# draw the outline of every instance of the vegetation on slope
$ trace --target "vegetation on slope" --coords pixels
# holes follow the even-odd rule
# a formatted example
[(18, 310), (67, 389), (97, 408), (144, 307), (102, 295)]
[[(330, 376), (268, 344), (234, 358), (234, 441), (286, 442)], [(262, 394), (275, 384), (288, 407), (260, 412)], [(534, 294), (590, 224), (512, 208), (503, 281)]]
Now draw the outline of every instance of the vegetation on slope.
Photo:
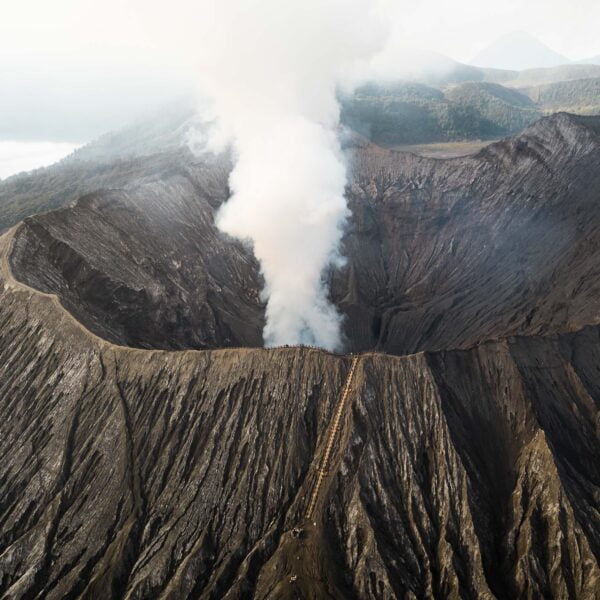
[(592, 64), (568, 64), (560, 66), (545, 68), (528, 69), (521, 71), (513, 71), (497, 69), (480, 69), (484, 74), (484, 80), (488, 82), (499, 83), (506, 86), (517, 87), (554, 83), (596, 77), (600, 77), (600, 65)]
[(529, 97), (515, 90), (511, 90), (496, 84), (481, 82), (467, 82), (448, 88), (444, 91), (423, 84), (397, 83), (385, 86), (373, 84), (361, 86), (351, 98), (344, 98), (342, 114), (343, 123), (378, 144), (390, 145), (493, 138), (517, 132), (537, 119), (541, 114)]
[(549, 113), (564, 111), (587, 115), (600, 114), (600, 77), (571, 81), (567, 81), (530, 87), (521, 90), (529, 96), (544, 112)]

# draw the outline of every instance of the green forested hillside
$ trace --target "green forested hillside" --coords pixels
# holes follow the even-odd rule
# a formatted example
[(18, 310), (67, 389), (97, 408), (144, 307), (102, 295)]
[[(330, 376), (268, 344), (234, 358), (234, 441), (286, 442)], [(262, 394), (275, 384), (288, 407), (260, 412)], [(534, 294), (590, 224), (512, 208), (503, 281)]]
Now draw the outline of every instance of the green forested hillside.
[(509, 134), (520, 130), (540, 117), (541, 113), (529, 97), (520, 92), (494, 84), (482, 82), (465, 82), (442, 90), (421, 84), (399, 83), (384, 86), (372, 84), (359, 88), (353, 96), (344, 98), (342, 106), (342, 123), (379, 144), (390, 145), (491, 138)]
[(600, 77), (560, 82), (526, 88), (522, 89), (540, 109), (547, 113), (565, 111), (580, 114), (600, 114)]

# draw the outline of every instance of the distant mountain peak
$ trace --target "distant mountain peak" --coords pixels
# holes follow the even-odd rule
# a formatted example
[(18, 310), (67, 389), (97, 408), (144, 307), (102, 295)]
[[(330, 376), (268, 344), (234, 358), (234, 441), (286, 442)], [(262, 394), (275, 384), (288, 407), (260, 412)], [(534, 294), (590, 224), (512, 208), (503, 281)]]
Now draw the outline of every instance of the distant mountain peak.
[(512, 70), (519, 70), (557, 66), (570, 63), (570, 59), (558, 53), (533, 36), (523, 31), (515, 31), (500, 37), (477, 54), (470, 63), (476, 66)]

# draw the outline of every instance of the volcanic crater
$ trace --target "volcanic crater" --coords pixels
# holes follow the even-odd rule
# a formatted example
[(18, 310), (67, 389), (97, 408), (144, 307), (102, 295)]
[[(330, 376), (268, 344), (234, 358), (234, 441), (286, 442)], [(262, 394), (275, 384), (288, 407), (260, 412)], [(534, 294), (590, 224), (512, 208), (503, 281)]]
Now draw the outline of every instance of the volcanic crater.
[(13, 598), (594, 598), (600, 584), (600, 447), (598, 443), (600, 373), (600, 118), (559, 114), (541, 120), (517, 136), (490, 145), (473, 156), (441, 160), (383, 149), (365, 142), (352, 147), (347, 200), (352, 212), (342, 244), (345, 266), (324, 273), (331, 300), (343, 316), (344, 352), (358, 354), (354, 371), (352, 357), (304, 347), (261, 349), (264, 318), (261, 273), (249, 247), (220, 233), (213, 223), (217, 209), (228, 198), (228, 160), (200, 160), (182, 151), (128, 163), (127, 185), (86, 194), (73, 205), (28, 217), (1, 237), (3, 268), (0, 283), (0, 477), (0, 593)]

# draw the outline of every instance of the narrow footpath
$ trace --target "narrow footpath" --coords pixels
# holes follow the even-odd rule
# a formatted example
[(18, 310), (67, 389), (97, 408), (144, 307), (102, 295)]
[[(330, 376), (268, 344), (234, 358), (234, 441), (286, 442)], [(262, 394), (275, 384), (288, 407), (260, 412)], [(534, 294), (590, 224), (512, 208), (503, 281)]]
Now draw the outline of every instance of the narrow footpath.
[(327, 440), (322, 460), (318, 469), (317, 477), (312, 491), (306, 513), (306, 519), (310, 520), (312, 518), (324, 477), (328, 474), (333, 449), (339, 435), (341, 418), (344, 413), (359, 357), (354, 356), (346, 381), (330, 426)]

